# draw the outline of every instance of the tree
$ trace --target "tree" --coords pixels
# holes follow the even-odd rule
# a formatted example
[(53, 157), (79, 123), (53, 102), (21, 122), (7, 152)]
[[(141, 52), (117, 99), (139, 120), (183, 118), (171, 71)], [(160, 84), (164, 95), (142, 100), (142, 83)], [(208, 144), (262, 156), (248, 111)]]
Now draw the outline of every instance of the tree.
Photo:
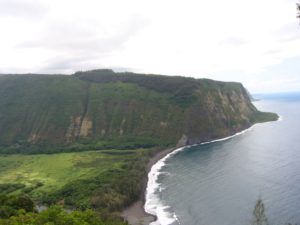
[(269, 225), (268, 220), (265, 214), (265, 209), (264, 204), (261, 199), (258, 199), (256, 203), (255, 207), (253, 211), (253, 218), (252, 225)]
[(297, 5), (297, 12), (298, 10), (297, 18), (300, 18), (300, 3), (295, 4)]

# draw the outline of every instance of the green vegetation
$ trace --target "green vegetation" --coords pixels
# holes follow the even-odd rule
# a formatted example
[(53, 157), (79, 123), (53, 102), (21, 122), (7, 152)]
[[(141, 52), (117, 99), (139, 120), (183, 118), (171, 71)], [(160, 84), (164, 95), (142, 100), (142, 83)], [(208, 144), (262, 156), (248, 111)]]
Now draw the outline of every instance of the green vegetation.
[[(259, 112), (252, 104), (247, 92), (241, 84), (232, 82), (221, 82), (205, 79), (124, 73), (115, 73), (110, 70), (97, 70), (85, 72), (78, 72), (71, 76), (59, 75), (0, 75), (0, 192), (9, 196), (29, 196), (36, 203), (49, 206), (59, 204), (66, 208), (80, 210), (68, 214), (59, 207), (54, 206), (39, 214), (23, 208), (9, 209), (2, 215), (13, 216), (8, 219), (0, 220), (0, 224), (123, 224), (114, 215), (141, 197), (146, 171), (146, 165), (151, 155), (163, 148), (176, 145), (180, 139), (181, 145), (197, 143), (230, 135), (248, 127), (257, 122), (263, 122), (278, 119), (276, 114)], [(93, 211), (84, 211), (90, 208), (96, 209), (102, 219)]]
[(100, 216), (94, 211), (90, 210), (80, 211), (73, 211), (69, 213), (63, 210), (62, 207), (56, 206), (51, 206), (50, 208), (40, 213), (25, 213), (21, 211), (15, 216), (13, 216), (8, 219), (0, 219), (0, 225), (46, 225), (44, 224), (51, 225), (126, 225), (128, 224), (121, 219), (113, 218), (104, 219)]
[(258, 111), (258, 112), (255, 113), (254, 117), (256, 121), (261, 122), (276, 121), (278, 119), (278, 115), (275, 113), (267, 112), (263, 112), (263, 113)]
[(261, 199), (257, 199), (259, 200), (257, 201), (255, 207), (253, 211), (253, 220), (252, 225), (269, 225), (269, 223), (265, 213), (265, 208), (264, 204)]
[(0, 158), (0, 188), (3, 194), (27, 194), (36, 201), (40, 203), (49, 205), (55, 203), (60, 203), (73, 208), (80, 208), (82, 209), (91, 207), (104, 209), (110, 212), (121, 210), (139, 198), (142, 190), (142, 181), (145, 174), (145, 166), (148, 159), (155, 151), (150, 149), (138, 149), (136, 150), (113, 150), (93, 151), (73, 153), (65, 153), (46, 155), (2, 155)]
[[(150, 156), (154, 154), (160, 149), (137, 149), (135, 150), (113, 150), (91, 151), (69, 153), (24, 155), (2, 155), (0, 158), (0, 185), (1, 193), (7, 196), (0, 199), (5, 207), (0, 208), (0, 218), (9, 218), (11, 219), (0, 220), (0, 224), (43, 224), (47, 221), (56, 224), (124, 224), (115, 213), (120, 211), (141, 197), (143, 186), (143, 180), (146, 174), (145, 166)], [(51, 206), (48, 210), (39, 214), (35, 213), (33, 209), (20, 211), (21, 208), (12, 208), (11, 205), (16, 205), (16, 202), (20, 202), (14, 195), (22, 196), (26, 195), (33, 199), (38, 205), (46, 205)], [(56, 204), (60, 204), (65, 208), (80, 210), (69, 214), (65, 212), (60, 208), (51, 207)], [(96, 222), (86, 221), (83, 218), (95, 217), (96, 213), (89, 211), (84, 211), (91, 208), (97, 209), (97, 218)], [(23, 201), (27, 200), (26, 204), (33, 205), (32, 201), (27, 197)]]
[(30, 212), (35, 212), (35, 206), (33, 202), (29, 197), (25, 196), (9, 196), (1, 194), (0, 197), (0, 218), (10, 218), (11, 216), (15, 216), (19, 214), (19, 213), (21, 209), (23, 213)]
[(297, 18), (300, 18), (300, 3), (295, 4), (297, 5)]
[(277, 115), (258, 112), (252, 104), (246, 91), (241, 84), (233, 82), (221, 82), (205, 79), (198, 79), (175, 76), (177, 77), (126, 73), (115, 73), (110, 70), (96, 70), (85, 72), (78, 72), (71, 76), (61, 75), (0, 75), (0, 153), (9, 154), (30, 154), (67, 152), (110, 149), (129, 149), (146, 148), (158, 146), (174, 146), (183, 135), (187, 136), (187, 143), (197, 143), (229, 135), (248, 127), (256, 122), (262, 122), (276, 119)]
[[(140, 198), (144, 185), (143, 180), (146, 175), (145, 166), (149, 158), (160, 149), (137, 149), (135, 150), (109, 150), (51, 154), (19, 155), (2, 155), (0, 158), (0, 183), (1, 193), (6, 195), (0, 198), (1, 207), (0, 210), (0, 218), (5, 218), (4, 220), (0, 220), (0, 224), (29, 224), (34, 225), (43, 224), (47, 222), (60, 225), (63, 224), (107, 224), (126, 224), (118, 216), (120, 211)], [(50, 208), (44, 212), (37, 214), (33, 208), (33, 202), (27, 197), (22, 196), (27, 195), (39, 205), (45, 206), (50, 206)], [(63, 211), (61, 207), (70, 209), (75, 212), (69, 214)], [(86, 209), (96, 209), (97, 214)], [(84, 221), (84, 218), (88, 219), (91, 217), (96, 219)], [(59, 203), (62, 207), (52, 206)], [(19, 205), (22, 207), (15, 207)]]
[[(270, 223), (268, 221), (268, 217), (267, 219), (266, 213), (265, 206), (262, 200), (263, 199), (258, 199), (255, 205), (253, 212), (253, 218), (251, 224), (252, 225), (270, 225)], [(293, 225), (290, 223), (286, 223), (286, 225)]]
[(39, 213), (36, 212), (34, 204), (31, 199), (26, 196), (14, 196), (0, 195), (0, 202), (1, 203), (0, 210), (0, 225), (51, 225), (115, 225), (126, 225), (127, 223), (117, 216), (110, 215), (108, 216), (101, 215), (92, 210), (77, 211), (77, 210), (70, 212), (65, 211), (61, 206), (56, 206), (54, 205), (43, 211)]

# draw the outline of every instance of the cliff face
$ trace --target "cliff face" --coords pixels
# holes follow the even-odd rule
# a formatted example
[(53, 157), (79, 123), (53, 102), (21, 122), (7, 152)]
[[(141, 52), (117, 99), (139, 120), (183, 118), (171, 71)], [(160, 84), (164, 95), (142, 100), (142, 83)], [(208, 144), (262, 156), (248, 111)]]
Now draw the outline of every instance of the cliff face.
[(54, 151), (58, 148), (62, 151), (80, 150), (86, 148), (120, 148), (145, 147), (160, 145), (179, 145), (197, 143), (229, 135), (248, 127), (254, 123), (278, 119), (276, 114), (259, 112), (252, 104), (246, 91), (241, 84), (232, 82), (228, 83), (202, 79), (126, 73), (115, 73), (109, 70), (97, 70), (86, 72), (80, 72), (71, 76), (61, 75), (8, 75), (0, 76), (0, 143), (2, 152), (33, 152)]
[(249, 98), (242, 85), (237, 83), (232, 83), (230, 84), (217, 85), (217, 87), (204, 91), (198, 90), (198, 101), (187, 110), (184, 124), (184, 134), (187, 138), (186, 144), (193, 144), (231, 135), (246, 128), (251, 126), (254, 122), (259, 122), (257, 116), (260, 112), (254, 107)]

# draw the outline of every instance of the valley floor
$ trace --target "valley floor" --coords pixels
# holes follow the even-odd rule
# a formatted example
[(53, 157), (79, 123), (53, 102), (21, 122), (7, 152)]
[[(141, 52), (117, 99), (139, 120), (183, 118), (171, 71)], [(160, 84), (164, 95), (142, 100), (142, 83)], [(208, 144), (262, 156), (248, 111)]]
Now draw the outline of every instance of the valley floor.
[[(146, 213), (144, 209), (146, 187), (148, 174), (154, 164), (166, 155), (174, 150), (174, 148), (169, 148), (164, 150), (154, 149), (118, 150), (109, 150), (46, 154), (24, 155), (20, 154), (4, 155), (0, 155), (0, 190), (2, 194), (14, 195), (25, 194), (30, 196), (36, 203), (47, 204), (51, 204), (55, 203), (64, 204), (68, 207), (73, 207), (77, 208), (86, 205), (90, 199), (96, 204), (98, 196), (103, 194), (101, 185), (108, 186), (113, 188), (123, 182), (118, 182), (121, 178), (126, 182), (122, 187), (127, 186), (138, 187), (137, 183), (130, 183), (130, 179), (134, 179), (140, 184), (142, 178), (142, 189), (132, 189), (132, 191), (140, 193), (138, 200), (133, 204), (121, 212), (122, 217), (127, 220), (130, 224), (135, 225), (141, 224), (146, 225), (155, 220), (155, 216)], [(112, 194), (106, 196), (113, 202), (119, 200), (114, 198), (118, 193), (112, 192)], [(96, 190), (98, 194), (94, 195)], [(72, 205), (75, 201), (76, 205)]]
[[(127, 183), (125, 185), (131, 185), (136, 186), (135, 183), (129, 183), (131, 178), (138, 180), (142, 177), (142, 172), (135, 173), (142, 170), (131, 167), (136, 164), (138, 158), (142, 161), (137, 166), (142, 166), (144, 160), (150, 157), (148, 155), (151, 150), (147, 149), (138, 149), (134, 150), (108, 150), (80, 152), (49, 154), (23, 155), (0, 155), (0, 193), (12, 195), (25, 194), (29, 196), (38, 203), (46, 200), (49, 203), (54, 203), (58, 200), (63, 200), (66, 204), (71, 206), (75, 202), (77, 203), (76, 207), (87, 204), (94, 195), (100, 195), (93, 191), (101, 192), (101, 187), (107, 189), (107, 187), (116, 188), (120, 184), (119, 180), (125, 179)], [(99, 201), (95, 199), (95, 205)], [(72, 199), (73, 195), (77, 198)], [(81, 196), (77, 196), (79, 192)]]

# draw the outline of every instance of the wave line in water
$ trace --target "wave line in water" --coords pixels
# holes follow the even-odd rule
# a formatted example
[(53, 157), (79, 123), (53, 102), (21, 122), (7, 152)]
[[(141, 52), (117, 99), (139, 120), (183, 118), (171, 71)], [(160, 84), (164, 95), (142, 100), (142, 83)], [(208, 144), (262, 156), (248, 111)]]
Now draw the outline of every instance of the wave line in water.
[[(161, 173), (161, 169), (166, 165), (166, 160), (178, 153), (182, 151), (190, 148), (197, 145), (203, 145), (212, 143), (216, 142), (225, 141), (239, 135), (243, 134), (248, 131), (252, 129), (256, 124), (255, 124), (250, 127), (240, 132), (238, 132), (233, 135), (223, 138), (205, 142), (198, 144), (190, 145), (176, 149), (155, 163), (148, 174), (148, 180), (145, 197), (146, 201), (145, 202), (144, 208), (146, 212), (155, 216), (156, 216), (157, 220), (151, 223), (150, 225), (168, 225), (176, 223), (177, 224), (181, 224), (176, 214), (169, 212), (170, 206), (164, 205), (160, 199), (159, 193), (161, 188), (158, 182), (158, 178)], [(282, 117), (279, 118), (282, 119)]]

